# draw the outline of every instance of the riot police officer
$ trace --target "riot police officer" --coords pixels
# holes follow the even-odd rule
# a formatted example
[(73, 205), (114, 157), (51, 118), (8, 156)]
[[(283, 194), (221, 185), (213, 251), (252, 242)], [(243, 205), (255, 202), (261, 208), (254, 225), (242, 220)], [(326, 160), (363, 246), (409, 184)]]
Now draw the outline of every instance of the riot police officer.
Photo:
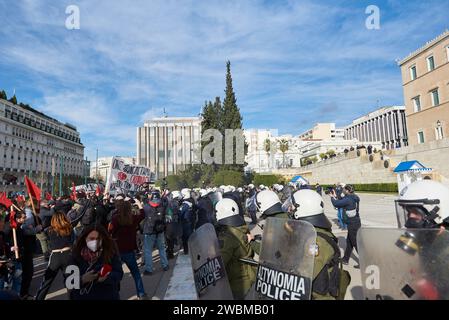
[(289, 218), (288, 213), (282, 210), (282, 205), (278, 196), (274, 191), (268, 190), (263, 190), (256, 195), (256, 205), (259, 211), (262, 215), (260, 218), (265, 219), (269, 217), (285, 218)]
[(226, 186), (224, 186), (223, 191), (223, 198), (228, 198), (234, 200), (238, 206), (239, 212), (239, 213), (243, 218), (244, 214), (243, 209), (241, 202), (241, 198), (239, 193), (235, 191), (235, 187), (230, 185)]
[(254, 266), (241, 262), (239, 259), (243, 258), (248, 259), (253, 259), (257, 247), (253, 245), (253, 239), (249, 234), (249, 230), (244, 219), (239, 213), (238, 204), (233, 200), (228, 198), (224, 198), (217, 203), (215, 208), (217, 223), (217, 234), (220, 246), (220, 250), (229, 280), (234, 299), (244, 299), (246, 295), (255, 281), (256, 275), (256, 270)]
[[(399, 199), (395, 201), (398, 225), (398, 229), (388, 228), (377, 228), (361, 227), (358, 233), (358, 245), (362, 276), (363, 291), (365, 298), (381, 300), (406, 299), (445, 300), (449, 299), (449, 273), (447, 267), (449, 260), (449, 233), (447, 229), (449, 225), (449, 189), (439, 182), (427, 180), (413, 182), (401, 190)], [(377, 286), (368, 285), (370, 275), (366, 268), (373, 265), (377, 267), (378, 281)]]
[[(448, 234), (446, 230), (449, 228), (449, 188), (438, 182), (429, 180), (423, 180), (415, 182), (404, 188), (401, 192), (400, 197), (396, 202), (396, 209), (398, 217), (398, 221), (405, 220), (404, 226), (410, 230), (396, 242), (396, 245), (410, 254), (414, 254), (414, 246), (419, 254), (421, 265), (424, 271), (417, 287), (422, 299), (428, 299), (432, 296), (437, 299), (449, 299), (449, 284), (443, 279), (448, 279), (449, 273), (446, 268), (449, 258)], [(430, 232), (422, 229), (441, 229), (438, 233)]]
[(211, 200), (208, 196), (209, 192), (205, 189), (200, 189), (199, 192), (200, 197), (198, 198), (197, 205), (197, 219), (195, 229), (197, 229), (202, 225), (206, 223), (210, 223), (214, 224), (214, 218), (213, 220), (214, 211), (213, 204)]
[[(315, 227), (317, 234), (313, 276), (312, 289), (312, 299), (323, 300), (344, 299), (344, 295), (350, 280), (349, 273), (339, 269), (340, 255), (340, 250), (338, 246), (338, 240), (332, 232), (331, 223), (324, 213), (324, 205), (322, 197), (314, 191), (309, 189), (302, 189), (294, 193), (291, 198), (292, 204), (292, 218), (308, 222)], [(344, 281), (340, 281), (341, 277), (345, 277)], [(340, 283), (346, 283), (342, 287)]]
[(179, 220), (180, 210), (180, 203), (181, 196), (180, 191), (176, 190), (170, 193), (168, 197), (168, 203), (166, 217), (167, 217), (166, 232), (167, 256), (168, 260), (174, 258), (174, 249), (175, 243), (179, 245), (180, 243), (179, 239), (182, 232)]

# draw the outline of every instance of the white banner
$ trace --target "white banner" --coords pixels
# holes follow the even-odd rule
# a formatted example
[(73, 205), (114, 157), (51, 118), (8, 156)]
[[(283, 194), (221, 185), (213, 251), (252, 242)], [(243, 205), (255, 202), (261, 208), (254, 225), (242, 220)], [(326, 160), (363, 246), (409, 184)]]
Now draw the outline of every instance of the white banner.
[(138, 191), (140, 186), (145, 183), (150, 183), (151, 173), (149, 167), (135, 165), (126, 163), (122, 158), (118, 157), (113, 157), (111, 165), (107, 179), (105, 192), (112, 194), (132, 192)]

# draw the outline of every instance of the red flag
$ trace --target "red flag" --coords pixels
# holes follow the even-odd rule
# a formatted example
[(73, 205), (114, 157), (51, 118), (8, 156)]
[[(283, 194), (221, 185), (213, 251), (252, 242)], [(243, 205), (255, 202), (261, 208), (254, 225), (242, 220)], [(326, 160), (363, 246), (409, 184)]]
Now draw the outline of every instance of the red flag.
[(74, 182), (72, 182), (72, 193), (70, 197), (71, 197), (71, 199), (75, 201), (77, 199), (76, 194), (76, 190)]
[(53, 199), (51, 194), (48, 192), (46, 192), (45, 195), (45, 199), (49, 201)]
[(18, 202), (25, 202), (25, 197), (21, 195), (17, 195), (16, 200)]
[(41, 199), (41, 190), (35, 185), (33, 181), (26, 176), (25, 177), (25, 183), (28, 193), (30, 197), (39, 200)]
[(5, 208), (10, 208), (12, 204), (13, 204), (11, 200), (7, 198), (6, 193), (0, 193), (0, 204), (2, 204), (7, 207)]
[(13, 210), (11, 210), (10, 215), (10, 227), (14, 229), (18, 228), (17, 227), (17, 223), (15, 219), (15, 211)]
[(100, 187), (101, 186), (97, 185), (95, 194), (97, 195), (95, 196), (99, 196), (101, 193)]

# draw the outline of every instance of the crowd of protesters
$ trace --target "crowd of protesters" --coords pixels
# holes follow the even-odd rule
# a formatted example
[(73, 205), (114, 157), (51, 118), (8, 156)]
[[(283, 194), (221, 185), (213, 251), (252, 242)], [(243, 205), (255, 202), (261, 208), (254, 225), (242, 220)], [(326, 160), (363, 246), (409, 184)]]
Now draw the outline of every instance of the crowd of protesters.
[[(10, 199), (12, 205), (0, 205), (0, 299), (44, 300), (58, 274), (62, 274), (70, 299), (77, 300), (103, 299), (110, 300), (120, 299), (120, 285), (123, 275), (122, 264), (126, 264), (134, 280), (137, 298), (141, 300), (149, 299), (141, 276), (150, 276), (154, 273), (153, 258), (153, 249), (157, 248), (162, 271), (169, 271), (169, 261), (179, 251), (189, 255), (188, 240), (191, 234), (205, 223), (217, 224), (215, 206), (223, 198), (231, 199), (237, 204), (238, 212), (242, 217), (246, 214), (254, 226), (258, 221), (255, 195), (266, 189), (271, 189), (287, 207), (293, 193), (300, 189), (314, 189), (321, 195), (322, 187), (316, 184), (315, 188), (306, 184), (290, 183), (286, 185), (275, 184), (270, 187), (249, 185), (244, 187), (224, 186), (203, 189), (161, 190), (149, 187), (132, 194), (119, 193), (114, 195), (97, 193), (87, 194), (81, 190), (69, 196), (37, 201), (18, 196)], [(48, 264), (37, 292), (30, 293), (30, 287), (34, 272), (33, 258), (39, 248)], [(337, 186), (331, 194), (334, 206), (347, 211), (356, 210), (358, 218), (358, 201), (356, 209), (351, 202), (356, 200), (351, 189), (347, 191), (347, 196), (343, 199), (344, 192)], [(357, 249), (355, 235), (361, 222), (353, 219), (348, 223), (348, 245), (344, 263), (348, 259), (353, 247)], [(79, 270), (79, 287), (67, 287), (73, 268)], [(139, 269), (138, 259), (142, 260), (143, 272)]]

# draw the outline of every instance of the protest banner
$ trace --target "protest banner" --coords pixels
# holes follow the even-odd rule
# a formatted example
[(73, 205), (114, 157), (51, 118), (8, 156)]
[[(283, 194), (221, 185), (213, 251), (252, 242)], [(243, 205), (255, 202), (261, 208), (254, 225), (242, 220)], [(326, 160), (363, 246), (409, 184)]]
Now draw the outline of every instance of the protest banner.
[(149, 183), (151, 176), (151, 172), (148, 167), (131, 164), (125, 162), (122, 158), (118, 157), (113, 157), (111, 165), (107, 179), (105, 193), (110, 193), (108, 194), (114, 195), (118, 193), (123, 193), (134, 192), (138, 191), (141, 185), (145, 183)]

